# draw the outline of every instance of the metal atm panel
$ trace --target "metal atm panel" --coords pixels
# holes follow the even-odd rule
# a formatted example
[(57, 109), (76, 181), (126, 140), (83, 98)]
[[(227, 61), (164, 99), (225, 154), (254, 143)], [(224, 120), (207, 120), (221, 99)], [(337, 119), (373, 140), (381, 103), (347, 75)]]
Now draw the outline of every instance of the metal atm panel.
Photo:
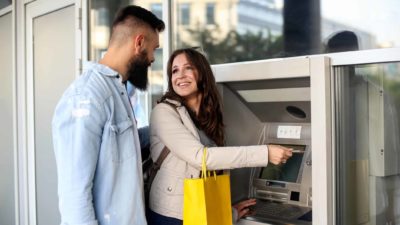
[[(269, 177), (260, 177), (266, 168), (244, 168), (231, 171), (231, 181), (232, 203), (255, 196), (259, 202), (268, 201), (273, 203), (281, 204), (282, 208), (288, 206), (297, 207), (305, 213), (309, 213), (307, 218), (302, 220), (298, 218), (269, 217), (265, 218), (255, 217), (248, 217), (238, 222), (242, 225), (259, 224), (312, 224), (312, 219), (316, 216), (312, 210), (315, 206), (315, 198), (313, 203), (312, 193), (313, 187), (312, 178), (312, 163), (311, 120), (312, 105), (311, 100), (313, 96), (311, 88), (311, 71), (319, 71), (326, 72), (326, 65), (318, 66), (313, 66), (309, 57), (260, 61), (213, 66), (223, 101), (227, 145), (279, 144), (283, 145), (300, 146), (303, 156), (298, 158), (296, 166), (298, 170), (289, 178), (280, 177), (277, 181)], [(295, 134), (286, 134), (287, 131)], [(323, 64), (324, 60), (318, 60)]]

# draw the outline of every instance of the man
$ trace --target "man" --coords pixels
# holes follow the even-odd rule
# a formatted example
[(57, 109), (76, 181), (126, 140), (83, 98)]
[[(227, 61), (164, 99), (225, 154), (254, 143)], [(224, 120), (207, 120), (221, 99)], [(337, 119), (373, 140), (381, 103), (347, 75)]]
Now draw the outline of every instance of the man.
[(113, 23), (111, 37), (108, 50), (104, 57), (97, 63), (90, 63), (83, 75), (76, 79), (63, 95), (56, 108), (53, 120), (53, 138), (57, 165), (58, 179), (59, 206), (61, 214), (61, 225), (95, 225), (99, 224), (122, 225), (146, 225), (145, 215), (140, 148), (137, 126), (128, 97), (125, 85), (128, 80), (139, 89), (147, 89), (147, 69), (154, 60), (154, 50), (159, 47), (159, 32), (164, 31), (165, 24), (149, 11), (137, 6), (128, 6), (118, 13)]
[[(142, 161), (146, 161), (149, 157), (150, 153), (150, 138), (149, 129), (148, 118), (143, 109), (140, 101), (139, 92), (136, 87), (129, 82), (127, 82), (126, 87), (127, 87), (127, 91), (133, 110), (137, 124), (139, 137), (140, 141), (141, 151)], [(144, 169), (146, 168), (141, 167)]]

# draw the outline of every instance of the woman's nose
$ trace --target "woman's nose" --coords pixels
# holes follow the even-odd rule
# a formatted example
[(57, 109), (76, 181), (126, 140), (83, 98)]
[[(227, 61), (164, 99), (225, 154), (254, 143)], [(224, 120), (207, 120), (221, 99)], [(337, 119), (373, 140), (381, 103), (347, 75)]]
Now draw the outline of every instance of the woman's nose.
[(177, 77), (181, 78), (185, 76), (185, 72), (184, 74), (183, 70), (179, 70), (178, 72), (177, 70)]

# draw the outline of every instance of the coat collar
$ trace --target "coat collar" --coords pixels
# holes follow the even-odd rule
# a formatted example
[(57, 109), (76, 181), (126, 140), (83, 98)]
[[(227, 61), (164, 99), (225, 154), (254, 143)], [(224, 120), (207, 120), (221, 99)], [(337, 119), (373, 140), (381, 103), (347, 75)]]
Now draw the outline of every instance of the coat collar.
[(89, 70), (87, 69), (95, 68), (101, 74), (106, 76), (117, 77), (119, 75), (118, 72), (107, 66), (96, 62), (91, 62), (89, 61), (84, 63), (84, 70)]
[(169, 100), (168, 98), (164, 100), (166, 101), (171, 104), (172, 104), (177, 107), (181, 107), (182, 105), (182, 103), (178, 101), (170, 99)]
[(182, 121), (182, 122), (185, 126), (196, 138), (200, 140), (198, 130), (190, 116), (189, 113), (185, 107), (178, 101), (170, 99), (166, 99), (164, 100), (171, 104), (176, 106), (177, 111)]

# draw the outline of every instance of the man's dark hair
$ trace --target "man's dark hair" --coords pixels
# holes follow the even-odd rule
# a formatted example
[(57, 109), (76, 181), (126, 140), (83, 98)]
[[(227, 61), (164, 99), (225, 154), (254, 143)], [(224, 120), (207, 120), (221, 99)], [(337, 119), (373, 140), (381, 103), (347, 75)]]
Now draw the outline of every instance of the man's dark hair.
[(113, 22), (111, 36), (110, 45), (113, 44), (120, 45), (126, 41), (134, 32), (137, 29), (141, 27), (146, 27), (155, 31), (161, 32), (165, 29), (165, 25), (163, 21), (158, 18), (151, 12), (141, 7), (134, 5), (130, 5), (119, 10)]
[(120, 9), (115, 18), (112, 26), (113, 28), (120, 24), (125, 24), (126, 20), (132, 17), (139, 23), (145, 23), (150, 26), (155, 30), (159, 32), (161, 32), (165, 29), (165, 25), (163, 21), (158, 18), (151, 12), (139, 6), (134, 5), (130, 5), (121, 9)]

